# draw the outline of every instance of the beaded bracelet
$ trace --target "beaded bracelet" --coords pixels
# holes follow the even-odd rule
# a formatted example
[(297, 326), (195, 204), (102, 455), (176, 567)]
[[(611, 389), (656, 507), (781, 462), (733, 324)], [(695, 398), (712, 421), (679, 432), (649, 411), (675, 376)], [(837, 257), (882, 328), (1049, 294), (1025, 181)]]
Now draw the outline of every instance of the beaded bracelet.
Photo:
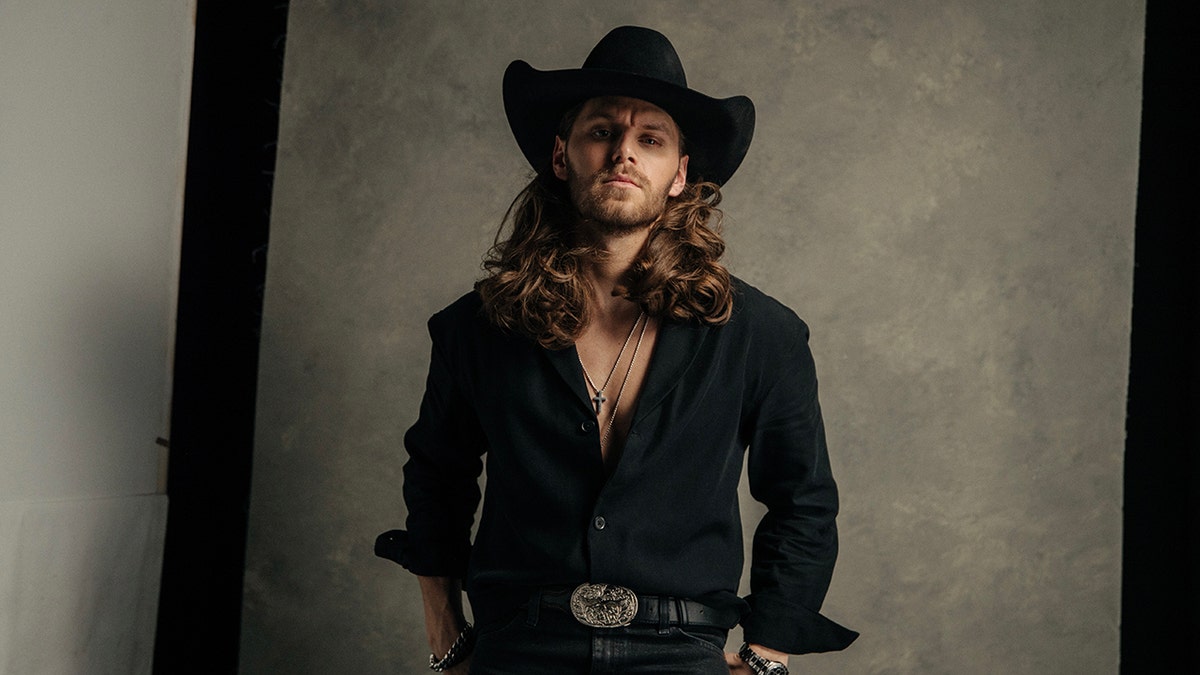
[(475, 633), (472, 625), (468, 622), (463, 629), (444, 657), (439, 660), (433, 653), (429, 658), (429, 666), (433, 671), (442, 672), (459, 664), (469, 655), (474, 645)]

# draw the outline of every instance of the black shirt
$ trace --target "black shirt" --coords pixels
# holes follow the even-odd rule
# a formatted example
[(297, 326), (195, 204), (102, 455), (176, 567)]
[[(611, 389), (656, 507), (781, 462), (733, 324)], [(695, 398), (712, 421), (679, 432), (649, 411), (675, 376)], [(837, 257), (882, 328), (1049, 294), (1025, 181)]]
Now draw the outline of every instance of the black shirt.
[[(675, 596), (742, 610), (745, 640), (792, 654), (843, 649), (858, 635), (819, 615), (835, 562), (837, 493), (829, 464), (806, 325), (785, 306), (735, 278), (734, 313), (725, 326), (663, 321), (621, 457), (609, 476), (602, 461), (597, 421), (575, 349), (547, 350), (528, 338), (500, 331), (481, 314), (478, 294), (470, 293), (429, 319), (433, 357), (418, 421), (407, 431), (404, 495), (408, 508), (408, 538), (397, 558), (407, 569), (419, 575), (464, 577), (474, 613), (512, 610), (536, 588), (590, 582), (620, 584), (643, 594)], [(754, 534), (750, 594), (744, 601), (736, 595), (743, 564), (743, 537), (736, 493), (747, 447), (751, 493), (769, 509)], [(473, 547), (468, 535), (480, 497), (478, 477), (487, 456), (486, 497)]]

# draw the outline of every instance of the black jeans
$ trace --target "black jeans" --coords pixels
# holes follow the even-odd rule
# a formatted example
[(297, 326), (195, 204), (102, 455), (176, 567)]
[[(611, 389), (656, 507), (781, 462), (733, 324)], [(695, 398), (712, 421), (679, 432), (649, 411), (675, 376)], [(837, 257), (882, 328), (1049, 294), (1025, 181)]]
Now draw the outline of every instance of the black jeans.
[(591, 628), (579, 623), (570, 614), (543, 608), (532, 621), (523, 610), (506, 622), (480, 627), (472, 658), (471, 675), (600, 675), (604, 674), (621, 675), (652, 674), (659, 675), (729, 675), (729, 669), (723, 657), (727, 631), (721, 628), (693, 626), (683, 627), (671, 626), (662, 631), (655, 625), (637, 624), (621, 628)]

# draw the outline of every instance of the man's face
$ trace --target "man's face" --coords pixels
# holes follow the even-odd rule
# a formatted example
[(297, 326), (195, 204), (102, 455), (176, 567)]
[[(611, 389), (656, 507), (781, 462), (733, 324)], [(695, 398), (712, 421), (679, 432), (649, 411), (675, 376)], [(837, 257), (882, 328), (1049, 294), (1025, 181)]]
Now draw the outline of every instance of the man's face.
[(582, 107), (566, 139), (556, 138), (552, 159), (553, 171), (558, 178), (567, 182), (573, 203), (583, 218), (597, 223), (616, 233), (637, 230), (650, 224), (663, 213), (668, 196), (678, 196), (685, 187), (688, 157), (681, 154), (681, 139), (679, 130), (673, 119), (662, 109), (643, 100), (626, 97), (601, 97), (588, 100)]

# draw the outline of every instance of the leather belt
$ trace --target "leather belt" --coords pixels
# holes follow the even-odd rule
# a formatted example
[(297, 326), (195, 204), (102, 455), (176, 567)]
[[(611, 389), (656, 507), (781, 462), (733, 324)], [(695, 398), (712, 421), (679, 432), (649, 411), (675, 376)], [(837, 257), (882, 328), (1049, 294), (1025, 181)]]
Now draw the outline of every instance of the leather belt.
[(740, 615), (736, 610), (715, 608), (693, 600), (664, 596), (642, 595), (620, 586), (605, 584), (583, 584), (574, 588), (551, 588), (537, 591), (529, 607), (539, 606), (565, 611), (581, 623), (593, 627), (619, 627), (634, 624), (657, 624), (661, 629), (670, 626), (709, 626), (728, 630), (739, 621)]

